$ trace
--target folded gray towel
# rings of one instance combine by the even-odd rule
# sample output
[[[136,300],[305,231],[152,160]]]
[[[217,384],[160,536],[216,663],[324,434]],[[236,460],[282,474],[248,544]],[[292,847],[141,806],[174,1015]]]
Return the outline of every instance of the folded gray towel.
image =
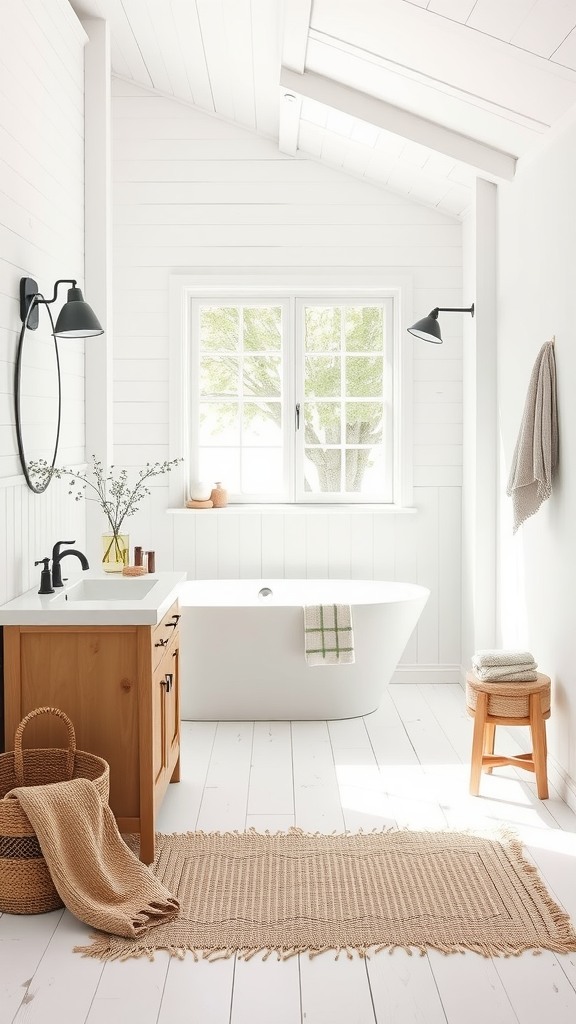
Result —
[[[475,669],[474,672],[477,678],[482,681],[494,682],[509,681],[534,681],[538,679],[537,665],[531,666],[511,666],[508,670],[504,667],[500,668],[485,668]]]
[[[472,664],[474,668],[519,665],[525,666],[534,664],[534,660],[533,656],[530,652],[513,649],[483,649],[476,651],[472,658]]]

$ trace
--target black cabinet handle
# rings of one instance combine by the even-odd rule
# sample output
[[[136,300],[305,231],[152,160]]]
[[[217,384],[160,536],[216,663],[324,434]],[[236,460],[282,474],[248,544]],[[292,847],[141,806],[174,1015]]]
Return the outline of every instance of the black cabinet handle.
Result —
[[[169,641],[167,640],[169,639],[161,639],[153,645],[156,647],[160,647],[167,646]]]
[[[176,614],[171,617],[176,621],[166,623],[167,628],[168,627],[176,627],[181,616],[180,614]]]

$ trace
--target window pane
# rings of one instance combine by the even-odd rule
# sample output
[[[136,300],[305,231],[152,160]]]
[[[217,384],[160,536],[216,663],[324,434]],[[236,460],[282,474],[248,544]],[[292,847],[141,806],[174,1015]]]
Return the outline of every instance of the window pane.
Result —
[[[305,490],[316,493],[336,492],[340,493],[342,489],[341,474],[341,449],[305,448],[305,461],[304,465],[305,481]]]
[[[372,402],[368,403],[360,402],[347,402],[346,407],[346,444],[372,445],[382,442],[383,426],[383,415],[384,407],[382,402]]]
[[[349,356],[346,360],[346,396],[351,397],[374,397],[383,395],[383,358],[367,356]]]
[[[215,307],[200,307],[200,347],[204,350],[218,351],[227,350],[233,351],[239,349],[239,310],[234,307]]]
[[[341,307],[328,307],[310,306],[305,308],[305,351],[310,352],[325,352],[340,351],[341,345]]]
[[[237,403],[201,403],[199,417],[199,442],[201,446],[212,445],[238,445],[240,441],[239,416],[239,407]]]
[[[261,398],[281,396],[281,356],[250,356],[243,359],[243,385],[245,394]]]
[[[305,397],[340,397],[341,391],[341,357],[327,356],[307,356],[305,360]]]
[[[367,496],[371,495],[378,496],[382,494],[384,487],[384,465],[383,450],[380,445],[371,449],[363,449],[347,448],[346,453],[346,491],[360,493]]]
[[[245,403],[243,413],[243,421],[242,444],[250,446],[281,446],[282,440],[282,410],[280,402],[271,402],[267,403]]]
[[[259,307],[244,308],[243,312],[244,318],[244,348],[248,351],[257,351],[280,350],[281,346],[281,307]]]
[[[205,396],[238,395],[239,391],[239,361],[236,356],[228,357],[200,357],[200,395]]]
[[[246,448],[242,452],[242,494],[266,494],[282,496],[284,491],[283,470],[283,452],[281,448]]]
[[[236,448],[220,448],[214,447],[210,449],[199,447],[199,479],[211,482],[218,480],[223,482],[227,490],[238,493],[240,489],[240,450]]]
[[[384,311],[382,307],[347,307],[345,323],[345,342],[347,351],[375,351],[382,352],[384,345]]]
[[[306,402],[304,408],[305,440],[306,444],[341,444],[341,402],[320,402],[316,403]]]

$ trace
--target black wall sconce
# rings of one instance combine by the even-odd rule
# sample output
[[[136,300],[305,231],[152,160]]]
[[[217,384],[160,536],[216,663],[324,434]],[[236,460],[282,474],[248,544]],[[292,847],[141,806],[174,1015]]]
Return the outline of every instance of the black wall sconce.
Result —
[[[96,336],[105,333],[90,305],[84,301],[81,289],[76,287],[77,283],[75,279],[62,279],[55,282],[53,298],[47,300],[39,293],[37,283],[31,278],[20,278],[20,317],[24,327],[33,330],[37,329],[39,318],[38,304],[49,305],[56,300],[59,285],[67,283],[72,285],[67,294],[67,301],[62,307],[52,332],[57,337],[79,338]]]
[[[14,390],[16,429],[19,458],[27,484],[36,493],[42,493],[47,487],[51,478],[50,470],[54,467],[57,455],[60,431],[62,402],[61,377],[57,338],[79,339],[103,334],[104,330],[90,305],[85,301],[75,279],[66,279],[55,281],[53,298],[47,299],[39,292],[37,283],[33,278],[25,277],[20,279],[20,317],[22,324],[18,342],[15,367]],[[55,423],[47,425],[47,433],[53,430],[54,443],[50,442],[50,452],[49,459],[44,460],[46,472],[32,479],[30,465],[26,457],[23,433],[22,398],[22,370],[26,332],[37,330],[39,323],[39,309],[42,304],[46,307],[50,323],[54,346],[56,388]],[[62,307],[55,324],[50,307],[57,297],[58,287],[62,284],[69,284],[67,300]]]
[[[466,308],[456,307],[437,307],[431,311],[429,315],[408,328],[408,332],[424,341],[436,344],[442,344],[443,340],[441,336],[440,326],[438,320],[438,315],[440,311],[453,311],[470,313],[474,318],[474,303],[470,307]]]

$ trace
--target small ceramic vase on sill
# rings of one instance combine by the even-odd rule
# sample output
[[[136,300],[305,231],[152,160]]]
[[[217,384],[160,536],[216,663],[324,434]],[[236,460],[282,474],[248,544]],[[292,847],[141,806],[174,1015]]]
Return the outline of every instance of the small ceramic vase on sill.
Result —
[[[124,534],[111,533],[102,534],[102,567],[105,572],[122,572],[124,566],[128,565],[129,559],[129,535]]]
[[[222,487],[220,482],[217,481],[209,496],[214,508],[221,508],[227,506],[228,497],[227,490]]]

